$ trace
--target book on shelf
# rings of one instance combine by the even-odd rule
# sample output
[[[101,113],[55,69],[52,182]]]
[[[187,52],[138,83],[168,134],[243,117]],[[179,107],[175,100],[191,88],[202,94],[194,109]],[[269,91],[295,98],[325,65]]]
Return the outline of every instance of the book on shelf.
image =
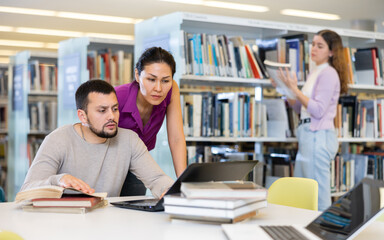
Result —
[[[78,214],[84,214],[98,208],[101,208],[108,205],[108,201],[106,200],[102,200],[99,202],[91,207],[36,207],[32,205],[26,205],[22,206],[23,211],[32,212],[51,213],[59,213]]]
[[[290,128],[289,129],[289,124],[285,101],[282,99],[265,99],[261,102],[266,106],[267,118],[267,127],[268,137],[272,137],[283,138],[290,137],[292,136],[292,132]]]
[[[267,206],[266,198],[262,200],[250,199],[246,200],[242,199],[189,199],[179,195],[169,195],[164,198],[164,205],[165,213],[169,214],[171,218],[178,219],[194,220],[216,222],[223,223],[225,222],[232,223],[241,221],[256,215],[256,211]]]
[[[253,182],[247,181],[224,181],[222,182],[183,182],[180,189],[183,194],[188,198],[252,198],[265,199],[267,195],[267,190]]]
[[[296,71],[298,81],[305,81],[307,75],[309,71],[309,54],[310,52],[308,44],[308,35],[304,33],[302,34],[298,34],[286,36],[282,37],[286,40],[286,45],[287,49],[286,52],[288,55],[287,59],[287,63],[290,63],[292,67],[292,71]]]
[[[292,90],[288,88],[280,76],[279,71],[280,73],[280,68],[283,72],[284,75],[288,71],[290,75],[291,73],[291,64],[274,62],[272,61],[266,60],[265,59],[264,64],[270,76],[275,82],[277,86],[276,85],[276,90],[281,94],[291,99],[296,99],[296,97],[292,91]]]
[[[2,68],[1,66],[0,71],[0,96],[7,96],[8,90],[8,75],[9,77],[8,71],[8,67]]]
[[[372,85],[382,85],[380,80],[379,66],[379,62],[377,56],[377,52],[378,54],[377,48],[367,48],[365,49],[357,49],[354,56],[355,60],[355,65],[357,81],[356,80],[357,84]]]
[[[42,186],[25,190],[17,193],[15,200],[16,203],[30,201],[34,199],[41,198],[60,198],[63,196],[64,192],[74,194],[74,193],[87,195],[97,197],[104,199],[107,195],[107,193],[106,192],[87,194],[89,193],[84,193],[76,189],[72,188],[65,188],[58,186],[48,185],[50,186]]]

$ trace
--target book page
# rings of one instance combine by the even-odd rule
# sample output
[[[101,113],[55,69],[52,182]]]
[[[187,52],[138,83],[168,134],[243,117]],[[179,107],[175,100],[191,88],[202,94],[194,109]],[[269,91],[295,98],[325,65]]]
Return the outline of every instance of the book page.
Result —
[[[264,63],[267,70],[270,76],[275,82],[277,86],[276,89],[279,93],[286,96],[287,98],[292,99],[296,99],[296,97],[292,91],[292,90],[287,87],[283,81],[279,76],[280,67],[285,73],[285,68],[288,68],[288,71],[291,72],[291,66],[290,64],[286,64],[274,62],[268,61],[270,60],[265,60]]]

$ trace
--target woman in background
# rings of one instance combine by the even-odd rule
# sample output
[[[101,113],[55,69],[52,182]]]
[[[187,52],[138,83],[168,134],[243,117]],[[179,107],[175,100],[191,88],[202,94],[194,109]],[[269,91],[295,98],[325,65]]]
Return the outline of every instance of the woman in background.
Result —
[[[312,42],[311,59],[316,65],[315,69],[311,72],[301,90],[298,88],[296,75],[291,76],[287,70],[280,70],[281,76],[286,85],[290,88],[297,98],[287,100],[300,115],[300,122],[297,130],[298,148],[294,172],[294,177],[304,177],[313,179],[317,181],[319,185],[318,202],[319,210],[323,210],[331,205],[330,174],[330,161],[334,159],[338,149],[337,137],[334,128],[334,119],[336,115],[338,101],[340,93],[347,93],[347,89],[348,75],[343,53],[343,46],[341,38],[338,34],[330,30],[322,30],[315,35]]]
[[[177,177],[186,169],[186,144],[183,129],[179,89],[177,84],[173,79],[176,69],[176,64],[172,55],[167,51],[159,47],[153,47],[146,50],[140,57],[135,68],[135,80],[131,83],[116,87],[116,91],[119,104],[120,117],[119,122],[119,127],[130,129],[136,132],[146,145],[149,151],[155,148],[156,141],[156,137],[164,120],[165,116],[167,117],[167,127],[168,141],[170,148]],[[143,184],[134,175],[129,172],[121,193],[122,196],[133,195],[144,195],[146,190]]]

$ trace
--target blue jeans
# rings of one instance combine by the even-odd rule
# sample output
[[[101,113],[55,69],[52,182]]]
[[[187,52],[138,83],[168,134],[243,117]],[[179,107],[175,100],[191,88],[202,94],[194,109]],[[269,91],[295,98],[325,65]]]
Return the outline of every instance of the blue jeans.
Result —
[[[319,186],[318,199],[318,208],[321,212],[331,205],[330,174],[330,161],[335,158],[336,153],[338,149],[338,144],[336,135],[334,130],[330,129],[314,131],[310,131],[310,123],[304,123],[299,126],[297,130],[298,146],[298,153],[296,156],[296,160],[294,172],[294,177],[301,177],[310,178],[316,180]]]

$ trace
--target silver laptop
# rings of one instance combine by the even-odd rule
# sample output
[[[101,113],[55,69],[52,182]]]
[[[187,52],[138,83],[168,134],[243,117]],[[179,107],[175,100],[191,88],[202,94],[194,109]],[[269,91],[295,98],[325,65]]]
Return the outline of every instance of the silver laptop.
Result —
[[[224,232],[230,240],[245,239],[316,239],[339,240],[352,239],[364,229],[379,216],[384,212],[384,181],[364,178],[359,184],[336,201],[326,210],[306,227],[294,226],[281,226],[269,225],[267,226],[248,224],[247,223],[234,225],[222,225]]]

